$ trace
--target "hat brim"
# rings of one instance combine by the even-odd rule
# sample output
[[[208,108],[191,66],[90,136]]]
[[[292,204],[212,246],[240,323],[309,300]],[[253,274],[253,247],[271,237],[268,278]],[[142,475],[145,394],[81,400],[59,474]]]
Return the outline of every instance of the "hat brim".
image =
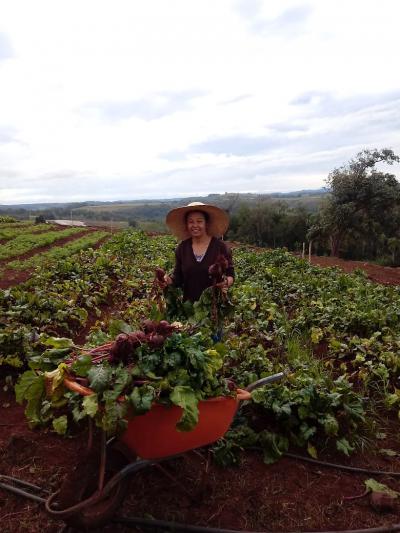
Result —
[[[204,212],[209,215],[209,221],[207,224],[207,234],[216,237],[222,237],[226,232],[229,225],[229,216],[227,212],[216,206],[205,204],[198,205],[189,205],[173,209],[166,215],[166,225],[170,228],[171,232],[181,240],[184,240],[190,237],[189,233],[186,226],[185,217],[187,213],[195,211]]]

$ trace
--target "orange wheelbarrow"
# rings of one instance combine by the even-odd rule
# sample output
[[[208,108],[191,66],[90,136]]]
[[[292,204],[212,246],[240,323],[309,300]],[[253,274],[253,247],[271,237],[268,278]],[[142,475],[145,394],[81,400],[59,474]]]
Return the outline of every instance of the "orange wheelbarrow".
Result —
[[[74,475],[63,484],[60,490],[52,494],[45,503],[46,510],[53,518],[62,520],[75,527],[98,527],[111,519],[121,503],[128,489],[128,476],[142,469],[215,442],[228,431],[241,401],[250,400],[252,391],[258,388],[281,379],[285,374],[281,372],[256,381],[243,390],[237,388],[236,396],[211,398],[199,402],[199,422],[191,432],[181,432],[175,428],[182,415],[182,408],[175,406],[169,407],[155,403],[147,414],[135,416],[129,419],[127,429],[122,435],[107,442],[103,431],[100,450],[95,462],[84,459],[83,463],[75,470]],[[69,379],[65,379],[64,383],[69,389],[84,395],[94,394],[91,389],[84,387]],[[63,496],[69,494],[67,498]]]

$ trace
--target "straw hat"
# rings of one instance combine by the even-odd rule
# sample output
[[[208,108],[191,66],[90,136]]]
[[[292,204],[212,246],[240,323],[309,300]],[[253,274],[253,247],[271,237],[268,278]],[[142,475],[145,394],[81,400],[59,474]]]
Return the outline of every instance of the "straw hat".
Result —
[[[220,237],[227,231],[229,224],[229,216],[225,211],[218,207],[212,205],[204,204],[200,202],[193,202],[185,206],[173,209],[166,215],[166,223],[167,225],[175,236],[182,240],[189,238],[190,236],[187,230],[185,219],[185,215],[189,212],[198,211],[207,213],[209,217],[209,221],[207,225],[207,233],[211,236]]]

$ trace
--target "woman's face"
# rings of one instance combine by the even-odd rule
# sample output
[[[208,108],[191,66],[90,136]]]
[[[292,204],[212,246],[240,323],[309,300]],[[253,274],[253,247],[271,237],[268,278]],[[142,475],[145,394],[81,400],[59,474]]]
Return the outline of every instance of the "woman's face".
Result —
[[[203,213],[197,211],[193,211],[188,214],[186,223],[187,225],[187,229],[190,235],[197,238],[201,237],[207,234],[207,226],[205,217]]]

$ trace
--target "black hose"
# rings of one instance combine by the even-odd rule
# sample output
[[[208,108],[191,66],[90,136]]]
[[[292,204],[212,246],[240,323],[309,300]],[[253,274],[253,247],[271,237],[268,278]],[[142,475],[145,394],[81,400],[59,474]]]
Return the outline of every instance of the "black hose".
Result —
[[[43,503],[47,500],[46,499],[18,488],[14,486],[0,482],[0,488],[4,489],[17,495],[22,496],[37,502],[39,503]]]
[[[287,452],[283,454],[284,456],[295,459],[327,467],[354,472],[376,475],[382,475],[396,477],[400,477],[400,472],[382,471],[376,470],[372,470],[361,468],[344,465],[322,461],[299,455]],[[258,450],[262,450],[261,448],[257,448]]]
[[[25,497],[30,499],[39,503],[45,503],[45,498],[41,497],[33,492],[48,494],[48,491],[36,485],[30,483],[11,476],[4,475],[0,475],[0,488],[4,489],[17,495]],[[3,480],[11,483],[4,483]],[[15,486],[18,485],[23,488]],[[23,489],[30,489],[26,490]]]
[[[145,519],[133,517],[115,517],[113,522],[122,524],[133,527],[139,526],[148,527],[155,529],[158,531],[166,530],[177,531],[182,531],[190,533],[277,533],[279,532],[266,531],[259,532],[244,530],[237,530],[217,528],[213,528],[183,524],[168,521]],[[326,531],[312,532],[315,533],[387,533],[400,531],[400,524],[395,524],[388,526],[383,526],[364,529],[332,531]],[[284,532],[287,533],[299,533],[298,529],[296,532]]]

